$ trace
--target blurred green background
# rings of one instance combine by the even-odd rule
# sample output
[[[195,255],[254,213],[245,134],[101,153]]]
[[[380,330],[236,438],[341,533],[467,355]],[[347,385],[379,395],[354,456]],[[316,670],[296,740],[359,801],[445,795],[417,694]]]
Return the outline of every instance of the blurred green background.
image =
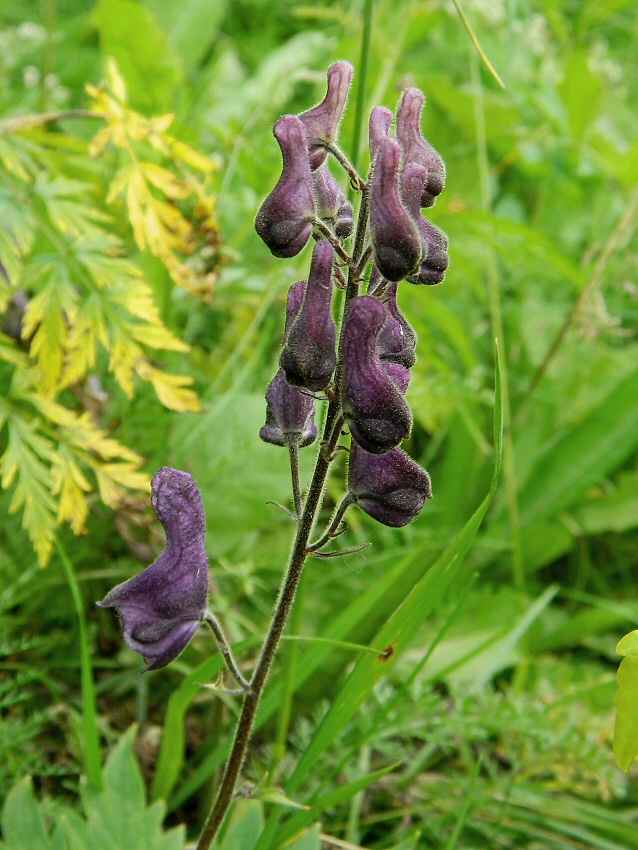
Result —
[[[635,787],[612,761],[615,644],[638,620],[638,343],[638,178],[638,8],[635,2],[476,0],[388,0],[302,3],[291,0],[25,0],[18,4],[0,0],[0,325],[0,796],[29,773],[48,813],[77,805],[78,782],[94,742],[93,762],[136,720],[140,725],[136,751],[151,792],[194,837],[210,799],[237,708],[233,698],[200,689],[196,683],[213,679],[208,636],[202,633],[170,669],[139,679],[139,659],[123,647],[115,616],[92,605],[109,587],[138,571],[161,551],[161,536],[150,508],[147,483],[163,464],[187,469],[199,482],[207,513],[213,602],[248,667],[267,624],[291,540],[291,522],[266,500],[289,501],[289,474],[285,453],[258,441],[266,387],[276,368],[287,288],[308,273],[309,248],[290,262],[272,258],[253,230],[254,215],[279,176],[280,157],[271,126],[285,112],[299,112],[322,99],[328,65],[347,58],[357,73],[339,143],[366,168],[365,121],[373,105],[395,108],[403,88],[415,84],[427,95],[421,129],[447,162],[447,187],[430,214],[450,238],[450,268],[441,287],[400,286],[399,304],[418,334],[419,349],[408,396],[416,424],[407,451],[430,471],[435,496],[412,526],[398,531],[382,528],[353,510],[343,545],[374,544],[363,552],[309,564],[289,632],[306,640],[284,642],[245,773],[257,789],[235,809],[235,825],[219,848],[276,848],[297,837],[299,850],[320,848],[320,832],[365,848],[638,848]],[[355,649],[318,642],[322,637],[368,645],[399,604],[453,541],[488,491],[493,469],[494,338],[504,360],[505,460],[496,497],[452,586],[425,610],[421,629],[353,717],[346,716],[303,781],[289,781],[302,752],[322,735],[320,723],[358,658]],[[362,139],[353,138],[366,10],[372,10]],[[91,652],[98,712],[90,718],[80,682],[79,644]],[[343,491],[343,465],[330,480],[325,517]],[[113,90],[128,99],[125,114],[103,100]],[[296,820],[290,802],[315,805],[308,820]],[[505,85],[501,86],[473,44],[462,18]],[[392,764],[393,770],[366,789],[368,778]]]

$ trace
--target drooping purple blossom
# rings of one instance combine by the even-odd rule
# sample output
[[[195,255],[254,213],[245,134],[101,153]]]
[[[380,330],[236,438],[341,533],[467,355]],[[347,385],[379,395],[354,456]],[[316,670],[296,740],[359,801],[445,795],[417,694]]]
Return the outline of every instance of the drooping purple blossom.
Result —
[[[195,481],[188,473],[165,467],[158,471],[152,481],[152,503],[154,510],[166,533],[166,549],[154,563],[141,573],[116,587],[97,605],[117,608],[121,618],[125,642],[134,651],[140,654],[146,662],[145,671],[158,669],[167,665],[179,655],[193,637],[206,611],[208,584],[208,567],[205,546],[205,517],[201,497]]]
[[[399,145],[394,139],[386,138],[380,142],[374,165],[370,189],[370,229],[375,261],[382,276],[391,281],[398,281],[417,271],[421,258],[421,241],[417,226],[403,203],[399,188],[399,169],[401,154]]]
[[[295,115],[284,115],[274,126],[273,132],[281,148],[283,163],[282,173],[277,184],[264,201],[256,217],[255,226],[257,232],[275,256],[283,258],[293,257],[304,248],[312,232],[312,223],[315,217],[315,200],[312,176],[308,160],[308,150],[305,127]]]
[[[391,451],[410,434],[412,423],[411,411],[395,381],[387,373],[377,351],[377,337],[388,316],[387,308],[379,299],[369,296],[362,296],[352,300],[347,311],[343,335],[343,361],[342,410],[354,440],[370,453],[379,454]]]
[[[306,447],[317,438],[317,428],[314,421],[314,399],[299,388],[289,385],[281,367],[272,380],[266,392],[267,411],[265,423],[258,434],[263,441],[280,446],[296,445],[301,448]]]
[[[396,132],[403,154],[403,166],[414,163],[424,166],[427,172],[427,178],[423,186],[420,202],[421,207],[431,207],[435,202],[436,198],[444,188],[446,176],[445,164],[435,149],[423,138],[420,128],[420,118],[422,109],[425,102],[425,95],[417,88],[411,87],[405,90],[397,109]]]
[[[433,285],[441,282],[449,265],[448,240],[445,233],[421,215],[421,205],[420,200],[423,187],[427,178],[427,171],[423,166],[415,163],[408,163],[401,174],[401,190],[404,203],[418,227],[421,239],[422,249],[422,258],[418,271],[406,278],[410,283]]]
[[[427,498],[432,498],[431,482],[428,473],[399,448],[382,455],[370,454],[354,442],[349,456],[348,477],[348,486],[350,495],[363,511],[382,524],[392,527],[402,527],[411,522],[421,511]]]
[[[336,327],[332,315],[332,268],[334,257],[334,250],[328,241],[318,241],[315,247],[303,302],[287,333],[280,359],[280,364],[284,370],[287,382],[293,386],[300,386],[315,392],[324,390],[328,385],[336,366]]]
[[[398,282],[385,282],[385,286],[378,296],[387,308],[389,315],[380,332],[377,342],[377,350],[382,361],[396,363],[410,370],[416,361],[416,334],[397,304]],[[375,296],[376,290],[372,284],[372,278],[369,293]]]
[[[300,114],[299,117],[306,129],[308,142],[310,167],[314,170],[323,164],[327,156],[325,145],[330,144],[336,140],[340,122],[342,118],[354,72],[352,65],[346,61],[340,61],[333,64],[327,72],[327,91],[323,101],[316,106]]]

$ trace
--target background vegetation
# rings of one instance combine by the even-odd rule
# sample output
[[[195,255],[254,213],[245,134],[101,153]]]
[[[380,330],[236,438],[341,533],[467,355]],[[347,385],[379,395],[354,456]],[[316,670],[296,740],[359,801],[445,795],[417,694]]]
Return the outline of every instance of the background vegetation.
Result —
[[[632,0],[465,0],[461,10],[505,87],[480,59],[454,3],[431,0],[374,0],[364,106],[395,106],[405,85],[419,85],[427,95],[423,131],[447,161],[448,184],[431,217],[450,237],[451,268],[440,288],[401,286],[400,303],[421,340],[409,395],[416,422],[408,451],[431,472],[435,497],[412,527],[392,532],[352,512],[346,546],[372,541],[365,552],[309,564],[245,770],[247,785],[218,848],[442,848],[638,848],[637,793],[611,756],[617,642],[638,620],[635,567],[638,560],[638,239],[637,10]],[[286,264],[271,257],[253,231],[254,214],[279,173],[279,153],[270,129],[281,113],[302,111],[321,97],[329,63],[348,58],[360,74],[365,2],[258,0],[1,0],[0,73],[0,784],[4,848],[179,848],[194,838],[213,793],[236,711],[233,697],[200,686],[215,679],[220,663],[205,632],[166,670],[140,678],[140,660],[123,646],[115,617],[93,606],[109,587],[143,568],[163,547],[147,493],[151,475],[164,464],[189,470],[203,490],[215,608],[248,668],[267,623],[292,536],[289,520],[265,501],[290,498],[286,456],[258,440],[266,386],[276,366],[286,288],[306,273],[308,253]],[[501,343],[504,421],[503,467],[495,497],[472,542],[493,472],[494,337]],[[353,101],[342,128],[341,145],[358,157]],[[406,637],[391,660],[380,656],[394,627]],[[415,585],[410,617],[398,607]]]

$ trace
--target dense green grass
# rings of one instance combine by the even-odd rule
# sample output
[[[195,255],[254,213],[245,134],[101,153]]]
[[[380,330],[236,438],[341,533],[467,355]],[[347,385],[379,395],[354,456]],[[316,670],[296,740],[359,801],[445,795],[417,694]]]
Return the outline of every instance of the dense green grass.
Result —
[[[478,848],[638,848],[635,791],[612,757],[615,644],[638,620],[635,567],[638,560],[638,297],[637,281],[638,151],[635,2],[464,2],[461,7],[482,49],[504,82],[502,89],[473,45],[453,3],[374,0],[363,115],[380,102],[393,110],[405,85],[418,85],[427,96],[422,129],[447,163],[447,185],[431,216],[449,235],[451,266],[441,287],[400,287],[400,305],[420,337],[409,397],[416,422],[408,451],[431,473],[435,498],[411,527],[394,532],[352,511],[343,546],[373,545],[341,559],[310,562],[257,722],[257,734],[244,769],[247,798],[238,801],[218,850],[319,849],[322,833],[342,841],[327,846],[403,850],[474,850]],[[57,391],[56,400],[73,411],[90,410],[100,428],[143,458],[147,480],[163,464],[189,470],[201,488],[207,513],[212,601],[248,671],[263,637],[290,546],[291,522],[266,500],[290,500],[286,454],[258,441],[266,388],[278,360],[286,288],[307,273],[308,250],[291,262],[272,258],[252,229],[255,212],[277,177],[280,156],[270,130],[280,114],[304,110],[321,97],[327,65],[340,58],[359,64],[366,3],[235,0],[65,0],[12,4],[1,0],[0,105],[4,120],[43,112],[87,108],[86,83],[98,85],[112,56],[128,87],[131,107],[146,116],[175,113],[172,135],[219,162],[206,187],[215,197],[222,242],[209,259],[217,277],[208,300],[174,286],[161,260],[136,247],[125,204],[106,206],[106,192],[123,155],[112,149],[95,161],[85,147],[99,128],[75,117],[18,133],[0,121],[0,144],[28,146],[43,173],[92,187],[79,206],[109,212],[106,225],[148,282],[163,322],[190,350],[154,352],[152,363],[169,373],[193,377],[202,412],[170,412],[147,382],[136,381],[134,398],[126,398],[101,349],[93,371],[101,381],[97,401],[86,382]],[[16,805],[37,812],[24,777],[32,775],[49,833],[73,809],[76,846],[85,847],[82,824],[110,809],[114,766],[100,798],[99,759],[121,742],[112,763],[136,792],[131,824],[142,816],[143,798],[124,732],[140,723],[137,751],[150,800],[165,802],[168,828],[182,822],[194,840],[229,747],[237,700],[200,684],[214,681],[221,664],[204,630],[170,668],[140,679],[138,658],[123,647],[116,620],[93,606],[109,587],[144,567],[162,548],[146,492],[132,489],[128,504],[115,512],[92,492],[85,535],[61,526],[49,567],[41,568],[22,524],[23,512],[9,513],[15,483],[0,495],[0,798],[16,787],[2,825],[7,848],[22,847],[13,830]],[[41,223],[50,214],[36,188],[16,197],[16,175],[0,167],[0,228],[32,203]],[[10,280],[15,290],[51,244],[40,226]],[[493,497],[495,401],[504,421],[501,473]],[[1,401],[15,393],[17,365],[0,360]],[[356,151],[354,102],[340,130],[343,149]],[[343,469],[329,483],[328,510],[341,498]],[[502,406],[495,390],[494,338],[499,339]],[[65,445],[59,431],[42,432],[56,447]],[[379,654],[391,644],[397,652],[385,664]],[[0,430],[0,457],[8,448],[7,430]],[[80,775],[90,780],[79,807]],[[165,846],[179,846],[181,833],[174,830]]]

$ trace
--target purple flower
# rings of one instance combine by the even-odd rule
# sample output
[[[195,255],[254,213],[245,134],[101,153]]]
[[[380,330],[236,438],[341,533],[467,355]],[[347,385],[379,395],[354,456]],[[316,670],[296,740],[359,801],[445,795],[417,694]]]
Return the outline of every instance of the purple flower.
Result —
[[[397,447],[401,440],[410,435],[412,420],[410,409],[399,387],[386,371],[377,351],[377,337],[389,315],[387,308],[379,299],[369,296],[362,296],[352,300],[346,314],[343,335],[343,362],[342,409],[354,440],[367,451],[374,454],[383,454]]]
[[[376,106],[371,112],[369,122],[369,138],[370,160],[372,166],[374,162],[380,145],[384,139],[389,137],[389,132],[393,119],[393,115],[391,111],[385,107],[381,106]]]
[[[145,671],[162,668],[175,659],[191,640],[206,612],[208,585],[208,566],[204,542],[205,536],[205,518],[201,496],[193,478],[187,473],[169,468],[161,468],[152,479],[152,506],[166,533],[166,549],[154,563],[141,573],[111,590],[98,606],[117,608],[121,617],[125,642],[134,651],[142,655],[146,663]]]
[[[400,146],[394,139],[386,138],[380,142],[374,165],[370,189],[370,228],[375,261],[382,276],[391,281],[398,281],[417,271],[421,258],[421,241],[417,226],[403,203],[399,189],[399,169],[401,154]]]
[[[266,393],[267,410],[265,423],[260,430],[259,435],[262,440],[275,445],[284,446],[295,444],[302,448],[310,444],[316,439],[317,429],[314,420],[314,399],[297,387],[290,386],[285,379],[283,369],[279,369],[269,386]]]
[[[427,172],[424,167],[415,163],[411,163],[405,166],[401,176],[401,187],[404,204],[410,213],[419,230],[422,247],[422,258],[419,270],[415,274],[407,276],[407,280],[411,283],[433,285],[441,282],[449,265],[448,246],[448,239],[444,232],[422,216],[420,209],[420,200],[423,187],[427,179]]]
[[[312,223],[315,217],[315,202],[312,176],[308,160],[308,150],[305,129],[299,118],[293,115],[284,115],[274,126],[273,132],[281,148],[283,163],[282,173],[277,184],[264,201],[256,217],[255,226],[257,232],[275,256],[285,258],[297,255],[305,246],[312,232]]]
[[[354,72],[352,65],[345,61],[339,61],[331,66],[327,73],[327,92],[323,101],[311,109],[302,113],[298,116],[305,126],[308,140],[310,167],[314,170],[324,163],[327,155],[324,145],[333,143],[337,137],[339,125],[343,115]]]
[[[313,177],[317,210],[317,215],[334,229],[335,233],[339,239],[347,238],[352,232],[354,223],[352,206],[346,197],[340,185],[330,173],[327,162],[313,172]]]
[[[328,386],[336,365],[336,328],[332,315],[332,270],[334,250],[328,241],[318,241],[315,247],[303,302],[287,333],[280,359],[280,364],[284,370],[287,382],[294,386],[300,386],[313,391],[321,391]]]
[[[427,172],[427,178],[423,186],[420,202],[421,207],[431,207],[444,187],[446,175],[445,165],[441,157],[436,151],[423,137],[420,130],[420,116],[425,100],[423,93],[417,88],[412,87],[405,90],[398,107],[396,125],[397,137],[402,149],[404,166],[413,163],[423,165]]]
[[[349,456],[348,481],[349,493],[362,510],[380,523],[392,527],[401,527],[411,522],[421,511],[427,498],[432,498],[431,482],[428,473],[399,448],[382,455],[369,454],[354,442]]]
[[[377,350],[381,359],[385,363],[396,363],[407,369],[411,368],[416,361],[416,334],[398,306],[397,299],[398,283],[384,281],[378,274],[374,275],[374,269],[370,281],[369,294],[378,297],[386,305],[389,315],[379,334],[377,341]],[[382,284],[386,285],[381,289]]]

